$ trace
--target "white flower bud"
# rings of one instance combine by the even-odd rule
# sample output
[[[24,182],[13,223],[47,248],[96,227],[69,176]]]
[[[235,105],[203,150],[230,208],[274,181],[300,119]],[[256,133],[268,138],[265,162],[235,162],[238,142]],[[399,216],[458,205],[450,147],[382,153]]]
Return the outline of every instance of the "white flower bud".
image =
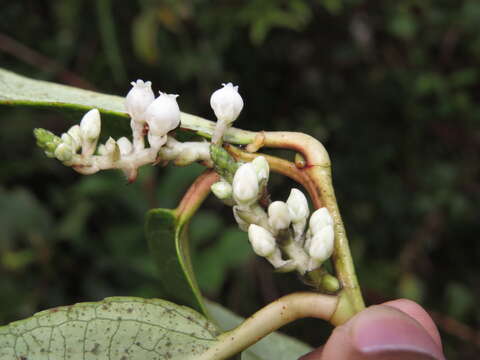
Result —
[[[98,155],[102,156],[107,155],[107,151],[105,146],[104,144],[100,144],[97,149],[97,151]]]
[[[250,225],[250,223],[249,223],[242,218],[239,214],[239,210],[237,206],[233,206],[232,211],[233,209],[233,214],[236,222],[241,230],[247,232]]]
[[[211,186],[211,190],[216,197],[221,200],[223,200],[231,198],[232,194],[232,187],[228,182],[224,181],[218,181]]]
[[[258,180],[253,165],[250,163],[245,163],[239,167],[235,173],[234,178],[232,183],[233,193],[234,200],[240,205],[249,205],[256,201],[258,196],[259,190]]]
[[[163,136],[180,125],[180,119],[181,113],[176,99],[179,95],[168,94],[160,92],[160,94],[148,107],[145,113],[145,118],[149,126],[149,132],[156,136]]]
[[[251,224],[248,229],[248,237],[253,249],[256,254],[263,257],[267,257],[271,255],[275,252],[276,248],[276,242],[274,236],[267,230],[260,226],[253,224]]]
[[[122,137],[117,140],[117,143],[119,147],[121,155],[127,155],[131,153],[133,148],[133,146],[129,139],[125,137]]]
[[[145,82],[139,79],[135,82],[131,82],[132,87],[126,96],[124,104],[127,112],[134,121],[140,123],[145,123],[145,119],[144,115],[147,108],[154,100],[155,98],[154,94],[151,88],[151,82],[149,81]]]
[[[61,136],[62,142],[70,146],[74,152],[79,149],[80,145],[80,144],[76,142],[72,136],[67,133],[63,133]]]
[[[92,109],[85,114],[81,120],[80,124],[80,128],[82,135],[82,140],[89,142],[95,142],[98,138],[100,134],[101,128],[101,120],[99,111],[96,109]]]
[[[254,167],[255,171],[256,172],[259,184],[264,185],[268,182],[269,174],[269,165],[267,160],[262,156],[258,156],[251,162]]]
[[[324,227],[316,234],[315,234],[311,240],[310,245],[308,252],[312,259],[318,262],[323,262],[329,258],[332,254],[334,249],[334,234],[333,227],[330,225]]]
[[[322,208],[316,210],[312,215],[309,222],[310,226],[310,230],[312,231],[313,235],[317,234],[321,229],[327,226],[332,226],[333,224],[333,220],[327,208],[326,207],[322,207]]]
[[[77,151],[80,147],[82,143],[82,133],[79,125],[73,125],[67,132],[67,134],[70,135],[76,144],[76,146],[74,150]]]
[[[71,145],[66,143],[60,143],[56,148],[54,154],[57,159],[63,162],[64,162],[68,161],[72,159],[74,153],[73,149]]]
[[[161,135],[156,135],[150,132],[148,134],[148,140],[151,148],[158,149],[160,149],[167,141],[167,135],[159,136]]]
[[[273,231],[278,231],[286,229],[290,226],[291,218],[287,204],[281,201],[272,202],[268,208],[268,213],[269,219],[268,219],[270,226],[275,230]]]
[[[234,86],[231,82],[226,84],[222,84],[223,87],[215,91],[211,96],[210,100],[210,104],[218,120],[229,124],[236,120],[240,113],[243,107],[244,103],[242,98],[238,92],[238,86]]]
[[[309,209],[308,202],[303,192],[295,188],[292,188],[289,196],[286,202],[290,212],[291,218],[293,223],[301,222],[306,220],[309,214]]]

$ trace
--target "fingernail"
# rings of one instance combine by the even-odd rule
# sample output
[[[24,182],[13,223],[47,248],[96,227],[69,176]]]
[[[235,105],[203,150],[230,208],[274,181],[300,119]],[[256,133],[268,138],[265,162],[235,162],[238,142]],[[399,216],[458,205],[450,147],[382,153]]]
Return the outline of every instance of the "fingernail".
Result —
[[[412,318],[398,310],[382,306],[376,306],[360,314],[352,327],[354,344],[358,351],[366,355],[403,353],[410,354],[409,359],[432,359],[445,360],[441,350],[426,331]]]

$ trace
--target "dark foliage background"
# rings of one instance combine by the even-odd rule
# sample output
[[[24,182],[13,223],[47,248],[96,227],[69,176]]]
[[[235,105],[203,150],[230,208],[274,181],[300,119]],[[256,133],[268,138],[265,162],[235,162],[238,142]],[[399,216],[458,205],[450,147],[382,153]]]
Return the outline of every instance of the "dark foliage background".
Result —
[[[153,80],[154,88],[181,94],[180,103],[182,110],[210,118],[209,95],[221,82],[232,81],[239,84],[246,106],[236,125],[251,130],[290,130],[308,132],[324,142],[331,154],[337,195],[347,227],[366,300],[370,304],[399,297],[413,298],[430,310],[441,330],[448,359],[478,359],[480,311],[475,302],[480,295],[478,263],[480,257],[479,226],[480,82],[480,3],[475,0],[408,0],[404,1],[326,0],[275,0],[225,1],[180,0],[115,2],[110,0],[67,0],[63,1],[27,0],[4,2],[0,14],[0,66],[29,76],[122,95],[128,91],[129,81],[139,78]],[[0,110],[0,215],[0,323],[7,323],[48,307],[117,295],[155,297],[157,276],[143,237],[143,216],[148,207],[172,207],[201,168],[145,168],[136,184],[127,186],[118,172],[82,177],[47,158],[35,147],[31,128],[39,126],[61,132],[78,119],[51,112],[4,108]],[[267,264],[253,257],[242,234],[235,227],[231,217],[219,203],[210,199],[191,225],[200,286],[208,296],[245,316],[282,294],[304,288],[294,276],[274,275]],[[316,321],[302,321],[287,328],[287,332],[318,346],[330,329]],[[291,184],[280,178],[272,179],[274,197],[285,198]]]

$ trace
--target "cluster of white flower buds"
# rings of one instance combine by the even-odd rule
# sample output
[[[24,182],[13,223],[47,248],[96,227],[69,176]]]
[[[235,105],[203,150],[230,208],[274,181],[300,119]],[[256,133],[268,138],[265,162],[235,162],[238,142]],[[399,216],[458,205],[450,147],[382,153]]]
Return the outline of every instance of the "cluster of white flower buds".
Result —
[[[310,212],[308,202],[304,194],[300,190],[293,188],[286,202],[276,201],[270,203],[266,212],[259,202],[264,194],[269,176],[269,166],[267,160],[262,156],[258,156],[252,162],[243,164],[236,171],[231,184],[224,179],[212,185],[211,189],[215,196],[227,204],[233,207],[233,214],[240,228],[244,231],[248,231],[249,240],[256,254],[265,258],[279,271],[285,272],[296,270],[302,275],[319,267],[332,255],[334,248],[334,241],[333,220],[328,210],[324,207],[315,211],[310,218],[308,231],[306,227]]]
[[[92,109],[84,115],[79,125],[73,126],[59,138],[42,129],[37,129],[35,133],[39,145],[44,148],[47,156],[54,157],[83,174],[91,174],[103,169],[121,169],[131,182],[136,178],[139,167],[146,164],[172,160],[178,165],[186,165],[195,161],[210,161],[209,144],[205,142],[194,142],[182,143],[167,135],[180,125],[181,113],[176,99],[178,95],[173,95],[160,92],[156,99],[149,81],[138,80],[131,83],[132,87],[126,96],[124,104],[126,111],[131,119],[132,140],[122,137],[116,140],[110,137],[105,143],[98,145],[101,127],[100,112],[96,109]],[[147,136],[149,147],[145,146],[145,136]]]

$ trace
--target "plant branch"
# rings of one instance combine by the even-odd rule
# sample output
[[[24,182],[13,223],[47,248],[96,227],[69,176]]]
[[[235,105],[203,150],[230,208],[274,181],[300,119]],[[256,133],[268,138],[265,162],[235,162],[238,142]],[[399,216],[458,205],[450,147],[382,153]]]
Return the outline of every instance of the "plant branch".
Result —
[[[219,180],[219,175],[215,171],[211,170],[207,170],[199,176],[191,185],[183,197],[181,201],[175,210],[176,214],[178,215],[181,222],[187,221],[196,211],[201,204],[210,192],[211,185]]]
[[[305,173],[314,183],[316,188],[313,193],[308,189],[312,197],[316,196],[320,197],[324,205],[329,211],[334,221],[335,239],[335,250],[333,256],[333,261],[337,276],[339,279],[343,289],[347,296],[342,300],[350,302],[350,306],[345,306],[345,311],[351,311],[351,315],[363,310],[365,306],[356,275],[345,229],[340,213],[336,199],[332,182],[330,158],[324,146],[316,139],[306,134],[294,132],[263,132],[261,135],[263,145],[268,147],[292,149],[301,153],[305,159],[306,165],[300,171]]]
[[[322,319],[330,321],[337,307],[338,299],[336,296],[325,295],[316,293],[302,292],[284,296],[269,304],[255,313],[236,328],[220,335],[216,344],[199,357],[196,357],[197,360],[219,360],[228,358],[240,352],[250,346],[277,329],[289,323],[298,319],[310,317]]]

